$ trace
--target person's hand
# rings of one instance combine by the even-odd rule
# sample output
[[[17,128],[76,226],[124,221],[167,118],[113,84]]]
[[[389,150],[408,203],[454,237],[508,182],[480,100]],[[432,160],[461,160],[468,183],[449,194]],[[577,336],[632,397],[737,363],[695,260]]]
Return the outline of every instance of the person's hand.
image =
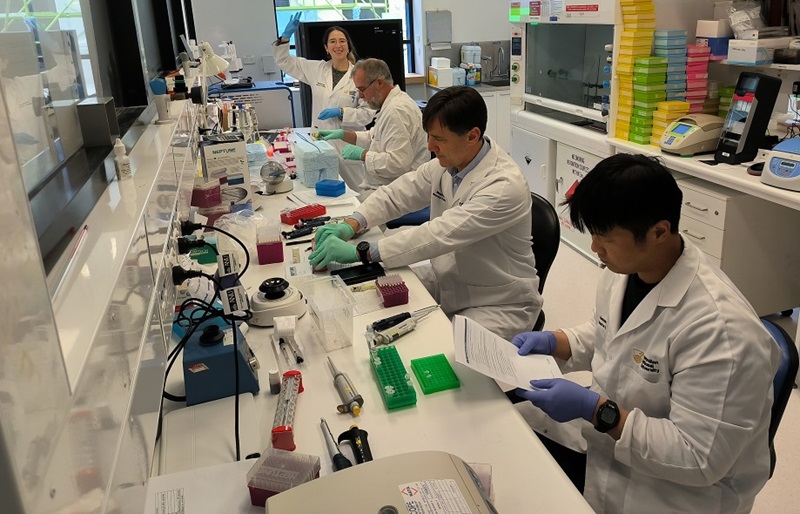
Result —
[[[318,116],[318,120],[325,120],[335,118],[341,119],[343,117],[341,108],[327,108],[322,110]]]
[[[532,391],[518,389],[514,392],[519,396],[528,400],[535,406],[539,408],[557,422],[565,422],[580,418],[591,422],[599,399],[599,394],[572,381],[561,378],[554,379],[531,380],[530,384],[538,390]]]
[[[344,138],[345,132],[343,129],[336,129],[334,130],[319,130],[317,133],[318,137],[319,137],[326,141],[331,140],[340,140]]]
[[[346,223],[338,223],[336,224],[328,224],[324,225],[317,230],[315,234],[315,243],[318,248],[328,237],[333,236],[341,240],[346,241],[352,238],[356,234],[352,226]]]
[[[290,40],[297,30],[300,23],[300,18],[303,12],[297,12],[295,15],[291,16],[289,21],[282,32],[281,37],[287,40]]]
[[[548,331],[543,331],[539,332],[527,332],[516,335],[510,342],[517,347],[519,355],[537,354],[552,355],[556,348],[557,344],[555,334]]]
[[[320,270],[324,268],[331,262],[336,262],[344,264],[356,262],[360,260],[355,246],[340,239],[335,237],[329,237],[320,245],[316,249],[309,257],[309,261],[316,270]]]
[[[357,145],[348,144],[342,148],[342,157],[347,160],[355,160],[360,161],[365,150]]]

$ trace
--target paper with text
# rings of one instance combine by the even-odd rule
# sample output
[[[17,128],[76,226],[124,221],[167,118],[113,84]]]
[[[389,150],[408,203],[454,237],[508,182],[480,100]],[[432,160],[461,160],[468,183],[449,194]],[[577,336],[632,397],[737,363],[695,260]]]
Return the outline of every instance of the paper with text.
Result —
[[[456,315],[453,319],[453,324],[456,361],[482,374],[503,382],[525,389],[532,390],[529,381],[534,379],[561,378],[562,374],[554,358],[548,355],[537,355],[519,356],[514,345],[493,333],[474,321],[463,316]]]

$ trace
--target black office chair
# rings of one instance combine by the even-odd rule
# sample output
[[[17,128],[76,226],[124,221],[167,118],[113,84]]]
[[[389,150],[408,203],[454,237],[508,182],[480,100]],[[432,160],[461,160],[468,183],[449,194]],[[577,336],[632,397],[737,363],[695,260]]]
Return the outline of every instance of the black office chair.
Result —
[[[532,203],[531,214],[532,226],[531,231],[533,252],[535,259],[536,271],[539,278],[538,291],[542,294],[548,273],[558,251],[560,239],[560,226],[556,210],[545,198],[532,191],[531,195]],[[545,313],[541,311],[533,327],[534,332],[543,329],[545,319]]]
[[[781,351],[780,365],[773,380],[774,398],[769,429],[770,479],[774,472],[776,461],[776,453],[774,447],[774,438],[791,394],[798,369],[798,351],[792,339],[785,330],[771,321],[761,318],[762,323],[767,329],[777,343]]]

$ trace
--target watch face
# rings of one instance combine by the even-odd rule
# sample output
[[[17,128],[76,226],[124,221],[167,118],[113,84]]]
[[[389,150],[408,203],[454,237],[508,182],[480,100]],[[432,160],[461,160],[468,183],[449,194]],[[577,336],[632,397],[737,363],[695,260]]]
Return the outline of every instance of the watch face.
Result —
[[[618,414],[615,410],[610,408],[600,409],[599,414],[600,420],[602,423],[609,424],[614,422]]]
[[[365,241],[363,241],[357,244],[357,250],[362,251],[367,251],[369,248],[369,243]]]

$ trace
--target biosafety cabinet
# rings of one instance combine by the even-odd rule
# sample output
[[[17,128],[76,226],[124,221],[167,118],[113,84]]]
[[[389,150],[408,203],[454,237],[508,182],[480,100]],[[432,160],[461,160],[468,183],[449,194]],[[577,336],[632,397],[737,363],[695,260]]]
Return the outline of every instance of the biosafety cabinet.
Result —
[[[618,0],[571,0],[545,1],[512,3],[509,12],[512,36],[511,49],[512,157],[522,170],[531,189],[551,201],[560,215],[562,240],[593,261],[598,262],[590,248],[590,237],[574,230],[569,222],[567,210],[560,206],[581,179],[598,162],[616,152],[608,140],[607,128],[616,95],[616,86],[613,73],[615,56],[613,50],[621,35],[622,16]],[[712,18],[714,1],[710,0],[654,0],[658,28],[686,28],[693,39],[696,19]]]

